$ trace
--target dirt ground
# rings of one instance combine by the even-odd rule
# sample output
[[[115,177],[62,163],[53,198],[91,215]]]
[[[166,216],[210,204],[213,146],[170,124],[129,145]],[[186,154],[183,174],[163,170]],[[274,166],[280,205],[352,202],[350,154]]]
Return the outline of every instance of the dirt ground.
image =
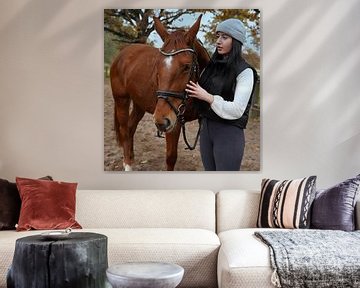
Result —
[[[151,115],[147,113],[139,123],[134,139],[135,162],[132,166],[134,171],[166,171],[165,156],[165,139],[156,137],[157,131]],[[116,141],[113,120],[113,106],[114,104],[109,81],[105,79],[104,88],[104,171],[123,171],[122,160],[123,154]],[[245,134],[246,143],[244,155],[240,171],[260,171],[260,126],[259,117],[250,118]],[[198,144],[195,150],[190,151],[184,148],[186,147],[181,134],[179,141],[178,150],[178,158],[175,167],[175,171],[203,171],[203,168]],[[193,144],[198,128],[198,121],[193,121],[186,124],[187,137],[190,143]]]

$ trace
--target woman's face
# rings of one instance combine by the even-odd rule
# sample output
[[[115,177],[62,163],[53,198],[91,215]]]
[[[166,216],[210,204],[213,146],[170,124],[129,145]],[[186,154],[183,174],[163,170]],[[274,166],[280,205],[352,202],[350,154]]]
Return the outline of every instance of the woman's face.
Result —
[[[232,47],[232,37],[222,32],[217,32],[216,34],[217,38],[216,45],[217,52],[221,55],[226,55],[231,51]]]

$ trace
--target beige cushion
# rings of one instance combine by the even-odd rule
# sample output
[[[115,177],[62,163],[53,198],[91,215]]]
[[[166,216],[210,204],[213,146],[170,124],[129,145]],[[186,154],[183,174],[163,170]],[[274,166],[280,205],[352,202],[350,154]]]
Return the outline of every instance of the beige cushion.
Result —
[[[185,268],[184,278],[179,287],[216,287],[217,280],[216,275],[216,270],[218,251],[220,244],[218,237],[214,232],[202,229],[180,229],[166,228],[154,229],[146,228],[140,229],[84,229],[79,231],[88,232],[93,232],[103,234],[108,237],[108,264],[113,265],[117,263],[141,261],[161,261],[175,263]],[[12,261],[15,245],[15,240],[18,238],[41,233],[45,231],[31,231],[25,232],[5,231],[1,231],[0,244],[0,287],[6,287],[6,276],[7,270]]]
[[[215,231],[215,196],[214,192],[207,190],[99,190],[78,190],[76,196],[76,220],[85,228],[197,228]]]
[[[218,192],[216,196],[217,214],[217,233],[228,230],[242,228],[255,228],[256,224],[260,197],[260,191],[234,190],[223,190]]]
[[[266,245],[253,235],[255,231],[260,231],[265,229],[263,228],[255,228],[251,229],[239,229],[226,231],[219,234],[221,245],[218,258],[218,282],[219,288],[230,288],[245,287],[250,288],[254,287],[271,288],[275,287],[271,283],[271,278],[272,270],[270,266],[270,256],[269,249]]]

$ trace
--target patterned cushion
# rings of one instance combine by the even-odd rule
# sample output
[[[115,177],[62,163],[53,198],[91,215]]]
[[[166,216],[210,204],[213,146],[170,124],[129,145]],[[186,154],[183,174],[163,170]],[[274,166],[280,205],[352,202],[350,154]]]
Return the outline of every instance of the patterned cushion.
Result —
[[[360,174],[354,178],[348,179],[329,188],[317,191],[312,207],[311,228],[319,229],[336,230],[353,231],[355,228],[355,203],[360,184]]]
[[[261,195],[257,223],[257,227],[272,228],[308,228],[310,223],[309,219],[310,207],[315,195],[316,176],[311,176],[309,177],[292,180],[283,180],[283,181],[267,179],[263,179],[261,187]]]

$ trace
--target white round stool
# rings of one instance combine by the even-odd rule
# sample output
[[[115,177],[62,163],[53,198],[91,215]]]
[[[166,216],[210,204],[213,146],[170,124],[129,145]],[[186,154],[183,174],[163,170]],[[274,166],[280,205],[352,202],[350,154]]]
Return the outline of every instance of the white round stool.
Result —
[[[134,262],[132,263],[117,264],[108,268],[106,272],[107,277],[113,288],[175,288],[181,281],[185,270],[180,266],[175,264],[158,262]]]

